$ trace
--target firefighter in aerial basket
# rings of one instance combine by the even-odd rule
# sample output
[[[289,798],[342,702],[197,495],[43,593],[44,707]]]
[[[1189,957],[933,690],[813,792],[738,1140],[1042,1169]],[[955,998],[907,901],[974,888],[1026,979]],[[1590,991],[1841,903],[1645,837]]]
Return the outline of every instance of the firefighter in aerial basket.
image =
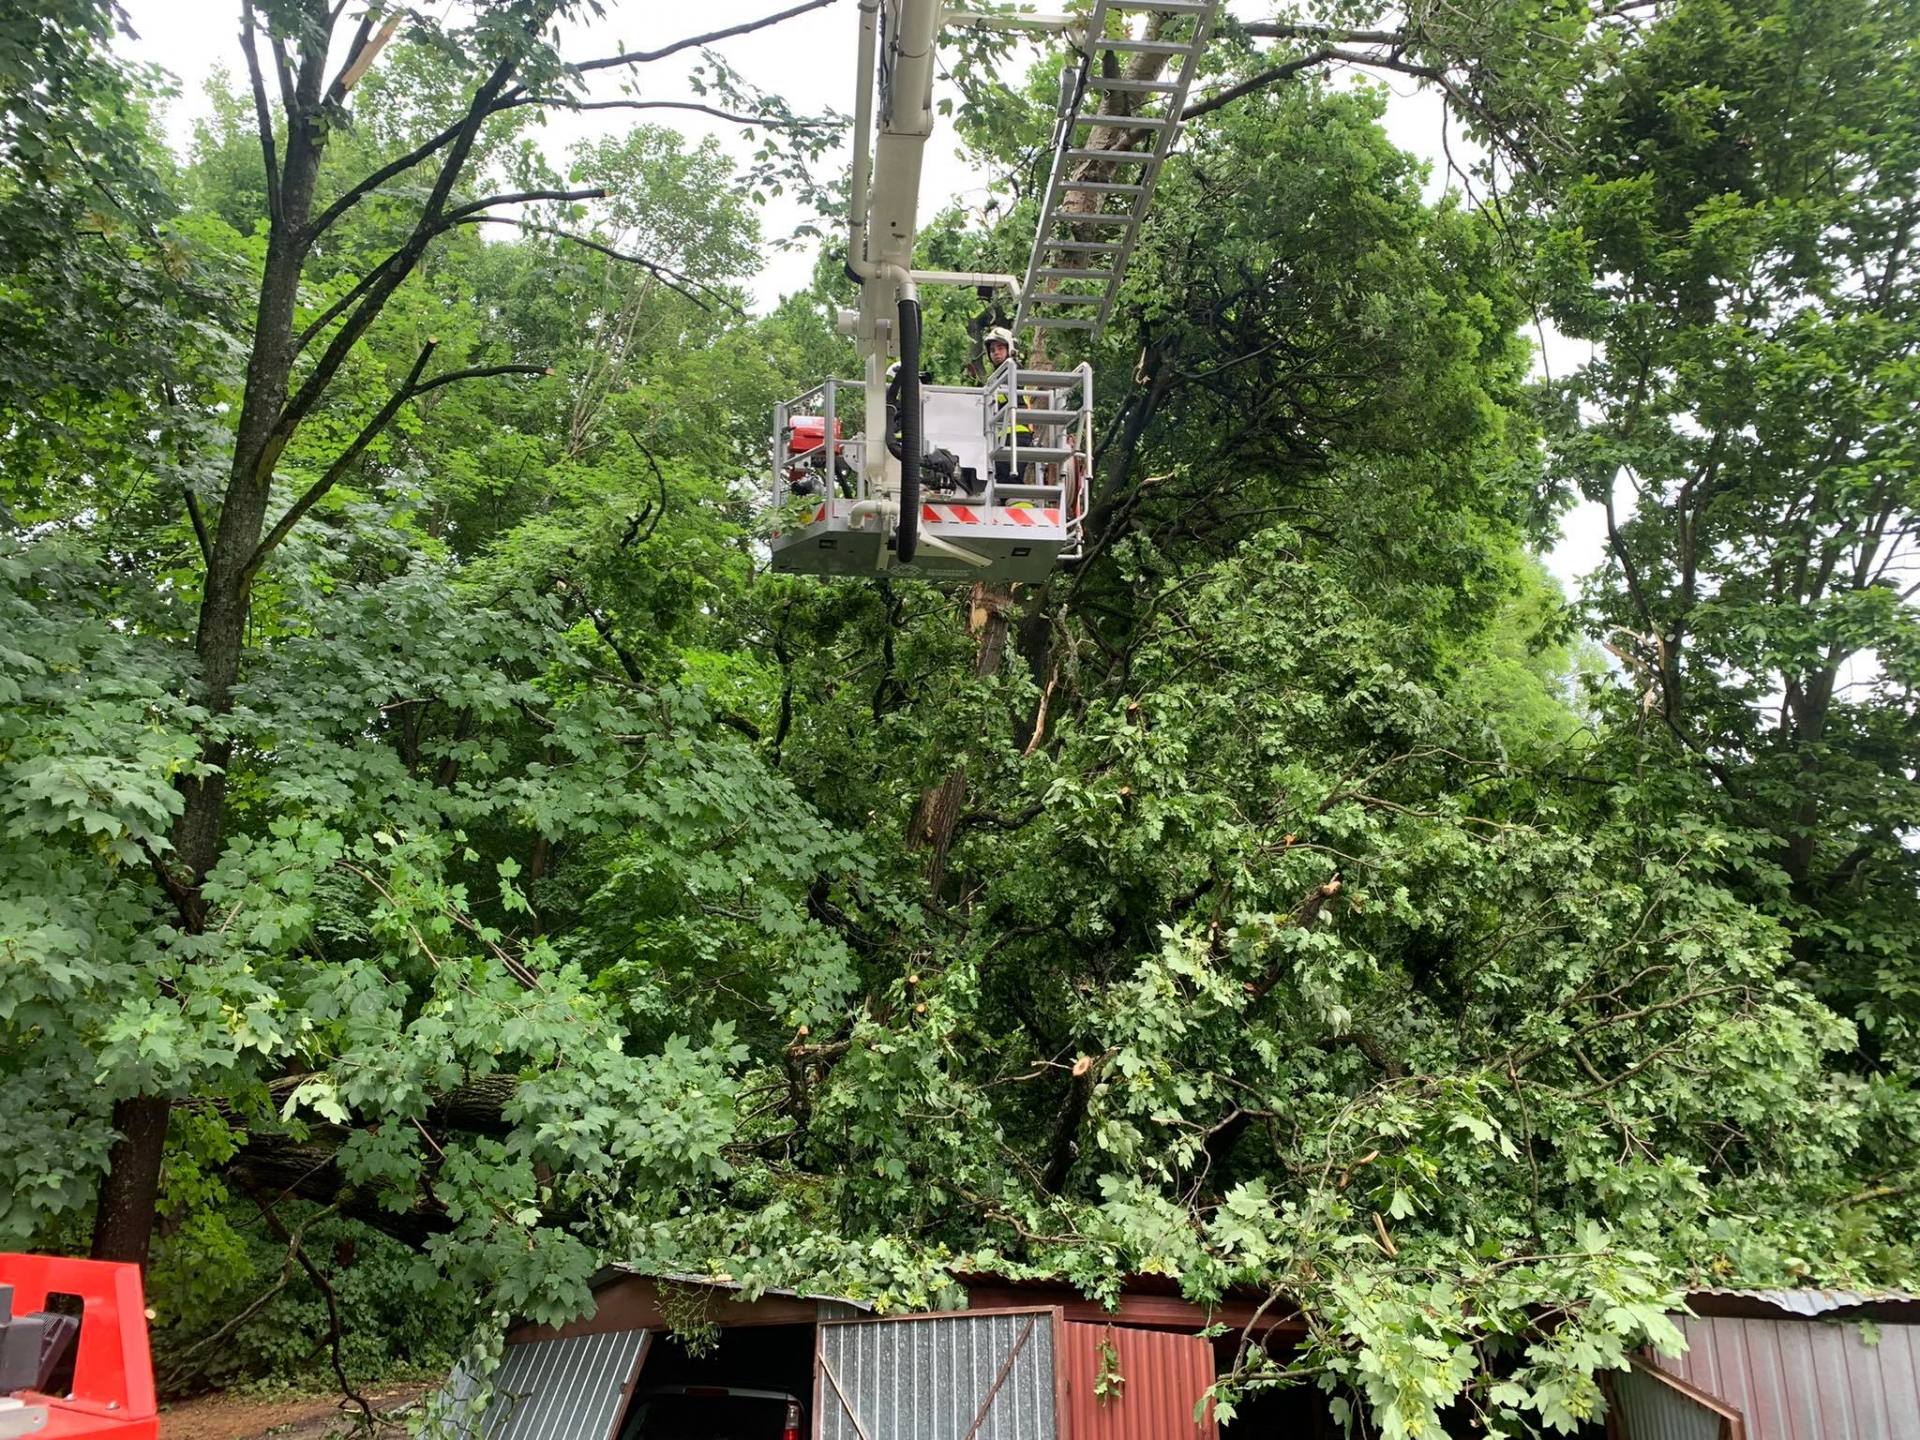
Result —
[[[1019,361],[1014,333],[1006,327],[997,326],[987,331],[984,341],[985,354],[990,371],[996,371],[1010,359]],[[1017,445],[1023,448],[1036,443],[1032,425],[1015,420],[1014,431]],[[1014,484],[1015,476],[1012,465],[1006,461],[995,461],[995,480],[997,484]],[[1031,405],[1039,398],[1030,394],[1023,394],[1017,405]],[[1006,393],[1003,389],[992,397],[996,404],[1006,404]],[[1023,484],[1029,466],[1020,466]]]

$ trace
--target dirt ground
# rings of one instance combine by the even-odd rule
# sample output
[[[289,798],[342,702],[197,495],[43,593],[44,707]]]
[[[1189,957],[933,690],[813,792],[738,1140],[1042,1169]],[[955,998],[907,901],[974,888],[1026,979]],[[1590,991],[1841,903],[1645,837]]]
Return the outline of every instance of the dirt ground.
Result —
[[[346,1435],[353,1431],[351,1406],[344,1411],[338,1394],[265,1398],[229,1393],[217,1393],[162,1405],[159,1416],[160,1440],[259,1440],[271,1436],[278,1440],[324,1440],[331,1435]],[[416,1399],[429,1387],[417,1384],[377,1389],[366,1395],[377,1412],[390,1412]],[[403,1432],[399,1420],[382,1428],[385,1435],[398,1436]]]

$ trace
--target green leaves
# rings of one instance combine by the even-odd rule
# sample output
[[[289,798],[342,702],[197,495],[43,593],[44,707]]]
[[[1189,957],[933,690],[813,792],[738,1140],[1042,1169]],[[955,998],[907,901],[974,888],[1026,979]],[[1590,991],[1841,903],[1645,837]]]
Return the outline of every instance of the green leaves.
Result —
[[[98,197],[71,171],[0,194],[0,305],[45,354],[0,397],[10,539],[0,543],[0,1132],[0,1239],[41,1241],[84,1214],[118,1096],[174,1098],[161,1272],[177,1312],[230,1304],[284,1262],[246,1237],[254,1195],[334,1238],[384,1230],[383,1286],[548,1321],[570,1315],[603,1258],[922,1307],[951,1302],[953,1269],[1058,1277],[1110,1299],[1128,1273],[1167,1275],[1197,1299],[1260,1286],[1306,1322],[1297,1351],[1246,1355],[1220,1396],[1313,1382],[1393,1440],[1433,1436],[1461,1406],[1493,1434],[1570,1432],[1599,1414],[1599,1379],[1641,1345],[1670,1346],[1676,1284],[1910,1277],[1913,1233],[1887,1180],[1920,1143],[1910,1066],[1913,619],[1898,592],[1910,510],[1912,352],[1899,14],[1882,6],[1853,31],[1820,5],[1757,20],[1703,0],[1627,26],[1575,4],[1428,15],[1409,51],[1453,66],[1526,172],[1492,213],[1443,197],[1386,140],[1379,94],[1302,78],[1222,107],[1186,133],[1096,365],[1108,430],[1086,561],[1009,608],[907,582],[810,584],[762,573],[754,489],[769,404],[849,364],[829,316],[850,297],[835,263],[763,320],[734,311],[760,242],[746,191],[800,184],[823,151],[798,127],[736,178],[715,151],[645,127],[575,152],[573,173],[616,192],[604,205],[541,216],[662,267],[636,271],[547,233],[440,236],[274,465],[270,514],[324,472],[432,336],[466,364],[538,357],[552,376],[422,396],[256,574],[231,711],[196,704],[201,525],[217,536],[245,325],[221,299],[264,260],[258,145],[244,100],[218,111],[177,174],[139,148],[103,151],[135,189],[100,248],[53,234]],[[527,49],[508,11],[394,46],[330,129],[321,195],[444,130],[486,58]],[[295,324],[314,322],[403,236],[420,196],[400,184],[371,193],[314,247]],[[1615,507],[1610,565],[1586,597],[1602,664],[1531,552],[1573,492]],[[992,40],[972,31],[959,120],[1003,172],[1043,139],[1047,107],[989,80]],[[1020,269],[1033,217],[1027,201],[993,225],[950,215],[925,245],[940,268]],[[70,97],[31,89],[32,134],[144,134],[110,72]],[[469,180],[540,184],[552,167],[508,114],[482,131]],[[181,806],[217,770],[226,785],[212,867],[177,873]],[[1525,339],[1537,304],[1594,356],[1537,392]],[[711,61],[699,83],[784,125],[792,112]],[[953,301],[929,353],[957,368],[964,307]],[[522,57],[537,90],[572,82],[540,43]],[[423,1318],[384,1315],[394,1333],[440,1345]]]

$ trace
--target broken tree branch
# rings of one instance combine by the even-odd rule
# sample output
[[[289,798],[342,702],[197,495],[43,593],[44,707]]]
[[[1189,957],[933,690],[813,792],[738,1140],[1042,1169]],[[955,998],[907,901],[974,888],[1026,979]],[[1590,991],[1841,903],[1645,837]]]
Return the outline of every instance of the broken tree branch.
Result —
[[[332,1285],[307,1254],[303,1245],[304,1232],[290,1232],[271,1204],[256,1196],[255,1200],[268,1224],[278,1238],[289,1245],[290,1252],[324,1297],[329,1317],[329,1342],[331,1363],[343,1396],[359,1408],[365,1423],[370,1429],[376,1419],[371,1403],[353,1387],[346,1374],[342,1353],[343,1331],[337,1295]]]

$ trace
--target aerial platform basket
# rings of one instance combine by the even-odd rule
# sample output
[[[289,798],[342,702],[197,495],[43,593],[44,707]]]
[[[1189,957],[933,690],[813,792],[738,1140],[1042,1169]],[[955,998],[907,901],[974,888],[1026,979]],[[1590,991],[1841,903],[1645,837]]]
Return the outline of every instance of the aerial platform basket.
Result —
[[[785,573],[867,576],[884,573],[936,581],[987,580],[1038,581],[1079,552],[1092,464],[1091,369],[1085,365],[1069,371],[1021,370],[1009,360],[981,386],[922,386],[924,459],[917,554],[910,565],[897,564],[894,545],[899,516],[898,469],[882,447],[869,447],[862,433],[864,390],[858,382],[829,381],[775,408],[771,486],[773,569]]]

